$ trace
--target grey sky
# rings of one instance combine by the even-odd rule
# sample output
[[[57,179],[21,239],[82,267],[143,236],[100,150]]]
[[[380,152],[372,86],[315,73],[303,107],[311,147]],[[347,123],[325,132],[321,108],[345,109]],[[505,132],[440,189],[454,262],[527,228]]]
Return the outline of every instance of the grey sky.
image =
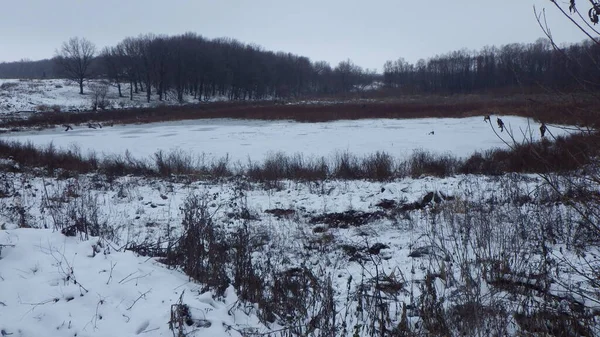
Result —
[[[313,61],[324,60],[335,66],[338,62],[349,58],[362,67],[381,69],[385,61],[403,57],[410,62],[461,48],[478,49],[486,45],[500,45],[515,42],[532,42],[544,35],[537,25],[532,7],[547,8],[548,21],[558,42],[580,42],[584,36],[562,18],[548,0],[373,0],[369,1],[347,0],[123,0],[4,0],[0,16],[0,61],[14,61],[24,58],[35,59],[50,58],[62,42],[73,36],[82,36],[94,42],[99,48],[116,44],[125,37],[148,33],[172,35],[192,31],[209,38],[230,37],[245,43],[255,43],[269,50],[290,52],[310,57]]]

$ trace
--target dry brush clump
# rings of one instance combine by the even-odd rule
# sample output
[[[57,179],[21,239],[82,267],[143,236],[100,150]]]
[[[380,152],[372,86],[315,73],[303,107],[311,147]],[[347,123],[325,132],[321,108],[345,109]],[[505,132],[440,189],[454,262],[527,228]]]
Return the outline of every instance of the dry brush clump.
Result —
[[[317,159],[307,158],[300,154],[289,156],[281,152],[277,153],[273,153],[267,156],[262,163],[250,162],[247,167],[246,175],[256,181],[275,181],[292,177],[301,181],[315,181],[327,179],[329,168],[324,158]]]
[[[306,267],[287,267],[282,261],[283,254],[274,253],[271,249],[272,233],[258,233],[250,227],[244,211],[243,193],[238,193],[232,201],[240,205],[239,211],[231,214],[237,225],[233,228],[215,217],[214,195],[204,194],[193,194],[188,197],[181,209],[183,214],[183,232],[181,237],[173,238],[162,261],[173,267],[180,267],[190,278],[204,286],[204,290],[212,290],[218,298],[223,295],[228,287],[233,286],[240,300],[237,307],[250,313],[255,313],[264,324],[269,325],[276,323],[283,327],[273,336],[329,336],[336,335],[337,324],[335,320],[336,310],[331,277],[323,272],[317,272]]]
[[[414,178],[424,175],[443,177],[452,176],[458,172],[461,161],[449,154],[434,154],[430,152],[422,150],[415,150],[405,164],[405,169],[410,176]]]
[[[47,218],[51,221],[44,225],[60,232],[67,236],[75,236],[80,235],[86,239],[91,236],[105,238],[109,240],[114,240],[116,234],[114,230],[108,223],[108,218],[102,211],[102,205],[98,195],[90,187],[93,182],[81,180],[77,178],[70,178],[48,185],[43,181],[42,199],[40,207],[41,214],[48,214]]]
[[[380,152],[360,157],[348,152],[341,152],[331,157],[306,157],[300,154],[290,155],[280,152],[270,154],[261,162],[233,165],[227,156],[211,161],[181,150],[174,150],[169,152],[157,151],[151,159],[136,158],[129,150],[122,155],[111,155],[100,158],[93,152],[84,155],[79,148],[59,149],[52,144],[39,148],[30,143],[22,143],[4,140],[0,140],[0,154],[17,164],[5,169],[12,170],[44,169],[48,175],[62,174],[66,175],[92,173],[100,173],[112,177],[130,175],[156,177],[186,177],[190,179],[217,179],[241,175],[249,177],[252,181],[275,182],[283,179],[302,181],[320,181],[328,179],[387,181],[409,176],[415,178],[426,176],[446,177],[461,174],[501,175],[507,173],[534,173],[567,172],[581,169],[591,164],[600,152],[600,137],[595,130],[547,140],[514,144],[510,149],[493,149],[481,153],[477,152],[465,159],[454,157],[448,154],[439,154],[417,149],[405,161],[400,161],[388,153]]]
[[[600,332],[598,308],[597,274],[600,262],[597,258],[600,247],[593,233],[597,234],[587,221],[599,222],[598,213],[586,212],[578,214],[572,207],[583,207],[595,197],[591,196],[585,201],[563,198],[566,185],[557,190],[548,184],[536,187],[534,191],[527,188],[526,181],[520,181],[517,175],[503,177],[499,189],[491,195],[473,196],[469,199],[458,198],[428,210],[427,220],[428,236],[427,240],[429,267],[418,303],[421,325],[412,327],[413,331],[439,336],[493,336],[516,335],[541,336],[597,336]],[[485,191],[484,186],[469,186],[470,191]],[[576,234],[585,231],[585,237]]]
[[[478,152],[466,159],[458,169],[459,173],[472,174],[497,175],[508,172],[525,173],[545,173],[560,172],[564,173],[578,170],[592,163],[600,153],[600,134],[596,131],[586,131],[566,136],[558,136],[550,140],[544,139],[539,142],[528,142],[511,144],[509,148],[488,150],[482,153]]]

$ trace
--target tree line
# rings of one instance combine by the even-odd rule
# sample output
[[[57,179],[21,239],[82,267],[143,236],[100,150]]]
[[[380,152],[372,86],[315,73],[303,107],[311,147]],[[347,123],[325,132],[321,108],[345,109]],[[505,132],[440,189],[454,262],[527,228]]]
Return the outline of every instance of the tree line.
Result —
[[[333,67],[325,61],[312,62],[309,58],[289,53],[268,51],[257,45],[247,44],[228,38],[208,39],[194,33],[187,33],[182,35],[170,36],[149,34],[126,38],[116,45],[98,51],[93,43],[83,38],[73,38],[63,44],[52,61],[54,66],[51,71],[45,69],[41,72],[57,77],[66,77],[78,82],[83,94],[83,82],[90,78],[106,78],[118,87],[120,96],[127,94],[133,99],[134,93],[144,93],[148,102],[154,97],[159,100],[172,99],[182,100],[187,94],[201,101],[218,96],[234,100],[299,97],[319,95],[344,94],[364,88],[378,76],[374,70],[363,69],[348,59]],[[40,72],[39,66],[49,64],[41,62],[17,62],[0,64],[0,77],[29,77],[32,72]]]
[[[37,60],[35,61],[27,59],[23,59],[19,61],[9,62],[0,62],[0,78],[5,79],[14,79],[51,78],[57,78],[54,61],[50,59]]]
[[[459,50],[433,57],[427,60],[422,59],[412,64],[401,58],[394,61],[387,61],[384,65],[384,82],[387,87],[398,88],[405,92],[446,93],[467,93],[501,88],[528,87],[536,88],[545,87],[568,89],[587,87],[591,89],[600,89],[600,45],[587,41],[557,48],[548,39],[538,39],[535,43],[525,44],[514,43],[498,47],[485,47],[478,51]]]
[[[568,89],[585,87],[598,89],[600,76],[600,45],[589,41],[557,48],[546,38],[529,44],[510,44],[499,47],[487,46],[478,51],[458,50],[411,64],[402,58],[385,62],[382,75],[354,64],[350,59],[341,62],[335,67],[324,61],[313,62],[309,58],[289,53],[268,51],[257,45],[245,44],[230,38],[208,39],[194,33],[171,36],[149,34],[126,38],[117,44],[98,51],[93,43],[83,38],[72,38],[58,49],[54,58],[49,60],[0,63],[0,78],[49,78],[66,77],[78,82],[82,94],[85,80],[92,78],[105,78],[118,87],[119,95],[132,97],[142,92],[148,100],[183,100],[184,96],[190,96],[200,101],[219,96],[232,100],[302,97],[325,95],[341,95],[364,89],[375,81],[382,80],[386,87],[395,89],[401,93],[467,93],[518,87],[536,88],[545,87]]]
[[[186,93],[200,100],[218,96],[224,96],[232,100],[296,97],[318,94],[328,94],[347,93],[363,83],[372,81],[367,72],[349,60],[340,62],[334,69],[326,62],[312,62],[309,58],[288,53],[268,51],[257,45],[245,44],[233,39],[223,38],[209,40],[193,33],[171,36],[144,35],[134,38],[127,38],[115,46],[102,50],[99,57],[104,66],[105,75],[114,83],[128,83],[131,96],[133,91],[143,90],[149,100],[152,93],[156,93],[160,101],[171,92],[180,101]]]

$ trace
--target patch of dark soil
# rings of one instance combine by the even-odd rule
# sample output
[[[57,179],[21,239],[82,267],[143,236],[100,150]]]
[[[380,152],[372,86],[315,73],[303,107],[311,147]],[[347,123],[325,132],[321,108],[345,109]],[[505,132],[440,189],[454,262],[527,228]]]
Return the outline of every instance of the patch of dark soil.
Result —
[[[376,255],[380,254],[381,250],[390,248],[389,246],[382,243],[376,243],[370,247],[361,247],[354,245],[344,244],[339,246],[342,251],[349,257],[349,261],[363,261],[368,260],[367,254]]]
[[[364,257],[362,253],[362,249],[359,247],[354,245],[344,244],[339,246],[345,254],[349,257],[349,261],[355,261],[364,260]]]
[[[397,204],[395,200],[386,199],[382,199],[380,202],[374,205],[383,209],[389,210],[394,208],[398,205]]]
[[[430,205],[441,203],[448,200],[452,200],[455,198],[452,196],[448,196],[441,192],[435,192],[431,191],[433,192],[429,192],[422,197],[421,200],[410,203],[406,203],[399,206],[397,210],[404,212],[416,210],[421,210]]]
[[[313,232],[316,233],[323,233],[327,231],[327,228],[323,226],[317,226],[313,228]]]
[[[388,249],[389,247],[390,246],[381,243],[377,243],[373,245],[368,249],[368,253],[372,255],[378,255],[382,249]]]
[[[238,219],[256,221],[260,220],[260,218],[258,215],[251,212],[247,209],[246,210],[245,208],[238,212],[231,212],[227,213],[227,216],[231,219]]]
[[[435,255],[436,251],[435,247],[431,246],[423,246],[414,249],[410,252],[408,256],[410,257],[417,258],[423,257],[427,255]]]
[[[358,227],[385,217],[385,213],[381,211],[371,212],[364,212],[351,210],[346,212],[336,213],[328,213],[312,217],[309,221],[310,224],[326,224],[330,228],[341,228]]]
[[[289,218],[295,214],[295,210],[291,209],[284,209],[276,208],[274,209],[269,209],[264,211],[265,213],[272,214],[277,218],[280,219],[285,218]]]

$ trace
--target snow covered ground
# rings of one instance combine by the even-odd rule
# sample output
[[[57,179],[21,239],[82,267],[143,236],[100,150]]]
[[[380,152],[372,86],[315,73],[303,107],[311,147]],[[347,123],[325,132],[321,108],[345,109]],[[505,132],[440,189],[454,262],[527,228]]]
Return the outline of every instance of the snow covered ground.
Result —
[[[2,177],[13,183],[9,193],[18,192],[20,197],[0,199],[1,216],[0,244],[4,245],[0,258],[0,330],[19,336],[131,336],[135,335],[170,336],[168,324],[171,305],[176,303],[185,290],[184,302],[192,308],[194,319],[211,327],[192,326],[188,331],[196,330],[195,336],[239,336],[238,330],[251,328],[255,331],[268,331],[254,316],[237,309],[235,292],[230,288],[223,300],[214,300],[211,293],[204,293],[181,272],[170,270],[156,261],[121,249],[125,243],[155,241],[169,232],[181,231],[182,207],[187,196],[194,194],[211,196],[211,211],[216,222],[239,227],[244,221],[230,217],[246,199],[243,207],[253,214],[251,229],[253,233],[267,233],[276,253],[274,258],[291,268],[307,263],[315,268],[328,268],[327,272],[335,276],[336,297],[343,298],[349,277],[360,281],[362,269],[359,261],[352,262],[339,246],[369,247],[376,243],[385,244],[382,272],[408,277],[408,282],[418,282],[423,276],[423,270],[414,271],[416,261],[408,255],[418,245],[425,229],[421,226],[418,214],[414,220],[385,218],[360,226],[328,230],[336,238],[320,248],[320,253],[308,250],[303,245],[319,238],[323,234],[314,234],[310,218],[322,214],[348,211],[369,212],[381,210],[376,204],[385,199],[410,202],[418,200],[429,191],[440,191],[447,195],[454,195],[476,181],[463,177],[443,179],[407,179],[391,183],[345,182],[324,182],[322,186],[283,181],[281,190],[265,190],[256,185],[244,188],[245,197],[239,197],[239,183],[209,184],[201,182],[190,185],[134,178],[124,178],[111,183],[99,181],[92,176],[64,181],[46,180],[17,174]],[[98,221],[116,230],[116,241],[94,238],[83,240],[77,237],[68,237],[48,229],[18,229],[19,215],[12,211],[17,205],[27,210],[26,223],[36,228],[53,227],[53,219],[62,217],[60,207],[78,204],[84,200],[94,200],[87,206],[96,207]],[[265,211],[278,208],[291,210],[296,215],[282,218]],[[493,187],[493,181],[483,178],[482,183],[488,181]]]
[[[241,336],[279,331],[281,325],[260,323],[255,305],[241,301],[231,286],[222,297],[201,290],[204,286],[190,281],[179,269],[168,269],[155,258],[142,257],[124,248],[139,245],[164,246],[166,242],[182,233],[185,203],[192,195],[202,198],[215,224],[228,234],[246,226],[257,243],[252,259],[259,266],[271,263],[281,272],[305,268],[331,280],[338,311],[336,321],[347,323],[347,335],[371,336],[377,305],[367,305],[383,279],[392,289],[384,295],[389,307],[390,326],[397,326],[405,303],[409,323],[418,322],[427,272],[441,272],[433,286],[447,307],[465,295],[464,279],[480,281],[476,293],[492,309],[498,299],[508,311],[515,302],[505,300],[514,296],[489,284],[496,279],[483,273],[481,263],[502,261],[509,254],[514,274],[495,275],[505,282],[517,274],[521,283],[531,281],[528,277],[540,259],[539,243],[544,234],[533,220],[542,217],[559,228],[550,249],[556,261],[557,281],[548,287],[554,295],[587,286],[570,266],[585,265],[567,250],[574,242],[566,243],[578,220],[576,214],[568,214],[559,199],[552,199],[543,179],[527,175],[509,175],[498,177],[472,176],[406,178],[388,182],[326,180],[310,182],[280,181],[267,186],[235,177],[230,180],[183,182],[139,177],[123,177],[111,180],[101,176],[89,175],[65,179],[37,177],[31,174],[0,172],[0,332],[2,336],[170,336],[171,307],[180,300],[189,306],[193,320],[184,330],[191,336]],[[419,149],[465,157],[474,151],[506,146],[507,132],[498,133],[494,117],[492,126],[478,117],[459,119],[364,120],[317,123],[216,119],[105,127],[97,130],[78,125],[66,133],[63,128],[3,133],[0,138],[68,148],[75,145],[82,150],[117,155],[129,150],[136,158],[149,157],[158,150],[181,150],[210,158],[228,157],[233,161],[261,160],[270,152],[328,157],[340,151],[360,155],[383,151],[400,159]],[[518,142],[526,138],[539,141],[538,126],[523,118],[504,116],[504,123]],[[103,238],[67,237],[52,229],[74,224],[82,219],[101,227]],[[28,109],[43,101],[36,99],[46,86],[69,84],[47,81],[33,89],[29,105],[11,105],[10,109]],[[548,126],[553,136],[567,133],[563,128]],[[515,321],[506,329],[516,331]],[[321,298],[311,304],[319,308]]]
[[[176,304],[180,297],[190,306],[195,319],[192,329],[201,330],[203,335],[216,336],[242,336],[234,330],[227,332],[229,326],[240,330],[248,326],[261,328],[256,318],[249,317],[236,309],[229,313],[237,298],[231,287],[222,301],[215,301],[209,293],[199,293],[200,286],[189,281],[183,273],[168,269],[154,260],[142,257],[127,251],[117,251],[106,242],[96,239],[82,240],[45,229],[20,229],[9,231],[0,231],[0,243],[8,245],[3,249],[0,261],[0,329],[2,336],[152,336],[172,336],[169,326],[171,304]]]
[[[168,269],[154,258],[142,257],[123,249],[125,245],[141,245],[176,237],[182,231],[183,211],[187,198],[195,195],[209,201],[206,205],[216,226],[229,232],[246,225],[253,239],[262,241],[252,260],[273,263],[283,271],[306,267],[317,275],[331,276],[338,311],[337,322],[346,321],[351,331],[358,326],[359,336],[370,336],[368,312],[359,312],[358,299],[365,286],[371,287],[379,275],[400,288],[386,296],[394,324],[398,324],[402,303],[409,305],[409,320],[416,323],[419,313],[413,308],[418,305],[425,274],[442,261],[446,276],[435,283],[439,296],[447,297],[447,305],[460,293],[465,262],[477,273],[476,266],[480,258],[499,258],[507,253],[514,254],[516,272],[526,277],[528,268],[539,260],[537,230],[526,227],[527,215],[539,217],[539,201],[522,204],[514,203],[516,196],[543,196],[544,181],[532,176],[484,177],[480,176],[459,176],[441,179],[436,178],[406,179],[383,183],[361,181],[281,182],[273,189],[243,181],[178,183],[164,180],[128,177],[110,181],[93,175],[67,179],[44,179],[22,174],[4,173],[2,179],[0,206],[0,245],[4,245],[0,254],[0,330],[15,336],[131,336],[136,335],[171,336],[168,326],[171,308],[185,290],[183,302],[192,309],[193,324],[186,328],[190,336],[240,336],[242,331],[266,332],[280,329],[275,323],[267,326],[260,323],[252,306],[239,302],[231,286],[223,298],[200,291],[201,285],[191,282],[180,271]],[[490,228],[469,228],[484,235],[476,240],[489,240],[490,247],[481,250],[485,255],[457,255],[463,235],[460,217],[488,204],[493,204],[500,223],[490,216]],[[70,223],[81,216],[108,228],[111,237],[85,239],[68,237],[51,230],[58,223]],[[485,281],[480,290],[482,298],[502,299],[505,309],[510,304],[502,291],[492,290]],[[553,292],[560,294],[578,278],[561,269],[563,283],[552,285]],[[564,259],[563,245],[552,250],[558,260]],[[423,203],[430,191],[444,198]],[[415,203],[422,203],[423,208],[400,210]],[[22,225],[44,229],[16,228]]]
[[[90,129],[83,125],[66,132],[61,127],[39,131],[30,131],[1,134],[2,139],[26,141],[42,146],[52,142],[55,146],[66,148],[76,144],[82,151],[92,150],[97,153],[112,154],[121,154],[128,150],[137,158],[147,158],[159,150],[169,151],[178,149],[209,159],[221,158],[227,156],[233,161],[245,163],[249,159],[260,162],[268,153],[279,152],[290,154],[300,153],[308,157],[315,156],[329,157],[342,151],[357,155],[371,154],[377,151],[384,151],[397,158],[405,158],[418,148],[436,153],[448,153],[461,157],[466,157],[477,151],[506,146],[505,141],[512,142],[507,132],[499,132],[493,119],[492,124],[499,136],[479,116],[470,118],[381,119],[347,120],[318,123],[301,123],[290,121],[271,121],[216,119],[194,120],[134,125],[118,125],[96,129]],[[526,139],[539,140],[539,125],[525,118],[503,115],[503,121],[518,143]],[[549,126],[549,131],[554,135],[562,135],[568,131],[558,127]]]
[[[84,84],[84,95],[79,95],[79,87],[77,83],[63,79],[0,79],[0,114],[9,114],[21,111],[52,111],[56,109],[63,111],[91,111],[94,86],[103,85],[101,81],[91,80]],[[125,97],[119,97],[117,87],[109,84],[106,98],[112,108],[152,107],[161,104],[181,104],[175,99],[169,96],[164,102],[159,102],[157,97],[153,96],[149,104],[144,93],[134,94],[134,99],[130,101],[128,85],[122,85],[122,92]],[[185,96],[183,104],[193,102],[193,97]]]

